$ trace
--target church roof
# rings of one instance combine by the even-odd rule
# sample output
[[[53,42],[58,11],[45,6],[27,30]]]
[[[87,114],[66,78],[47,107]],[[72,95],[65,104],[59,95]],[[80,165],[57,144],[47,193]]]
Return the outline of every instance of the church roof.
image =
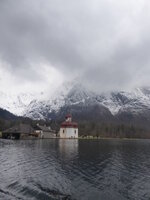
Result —
[[[79,125],[75,122],[68,122],[66,121],[61,124],[61,128],[77,128],[78,126]]]

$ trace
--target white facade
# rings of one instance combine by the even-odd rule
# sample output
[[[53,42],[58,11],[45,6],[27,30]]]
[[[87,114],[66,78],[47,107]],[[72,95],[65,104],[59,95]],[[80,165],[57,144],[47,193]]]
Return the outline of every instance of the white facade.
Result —
[[[45,139],[56,138],[56,134],[53,132],[44,132],[43,130],[41,137],[41,138]]]
[[[60,129],[59,136],[60,134],[60,138],[78,138],[78,128],[67,127],[65,128],[61,127]]]
[[[45,124],[44,126],[37,124],[37,130],[35,130],[35,133],[38,134],[38,137],[44,139],[56,138],[56,132],[51,129],[51,127],[47,127]]]
[[[67,115],[65,120],[61,125],[61,127],[59,133],[59,137],[62,138],[78,138],[78,124],[76,122],[72,122],[72,117],[69,113],[69,115]]]

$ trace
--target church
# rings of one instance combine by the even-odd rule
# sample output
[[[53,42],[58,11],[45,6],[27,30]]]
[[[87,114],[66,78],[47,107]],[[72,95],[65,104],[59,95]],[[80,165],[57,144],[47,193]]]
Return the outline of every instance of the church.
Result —
[[[76,122],[72,122],[72,117],[69,113],[66,117],[66,119],[61,125],[59,134],[60,138],[78,138],[78,124]]]

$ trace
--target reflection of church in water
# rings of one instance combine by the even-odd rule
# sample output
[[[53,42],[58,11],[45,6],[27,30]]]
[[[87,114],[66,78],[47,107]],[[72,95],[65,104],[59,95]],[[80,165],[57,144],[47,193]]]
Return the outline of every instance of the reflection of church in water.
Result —
[[[58,140],[59,150],[60,155],[61,155],[63,161],[67,160],[65,159],[70,160],[70,159],[72,160],[77,158],[78,156],[79,141],[77,140],[72,140],[68,139],[70,140],[65,139],[64,141],[64,139],[60,140],[62,139]]]
[[[72,122],[72,117],[69,113],[66,117],[66,119],[61,125],[59,134],[60,138],[78,138],[78,124],[76,122]]]

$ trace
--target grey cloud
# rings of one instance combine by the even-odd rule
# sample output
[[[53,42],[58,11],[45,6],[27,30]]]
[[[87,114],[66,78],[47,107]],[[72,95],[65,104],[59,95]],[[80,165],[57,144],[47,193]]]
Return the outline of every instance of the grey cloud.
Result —
[[[139,75],[141,74],[141,79],[140,84],[150,84],[146,74],[149,70],[150,58],[149,59],[150,43],[149,37],[150,31],[149,13],[150,5],[146,0],[141,1],[129,0],[125,1],[111,0],[92,1],[88,0],[77,1],[69,0],[21,0],[0,0],[0,58],[8,63],[9,70],[15,73],[17,77],[21,77],[26,81],[30,80],[35,81],[43,78],[38,70],[38,63],[46,63],[52,65],[62,73],[67,76],[78,76],[86,84],[88,84],[94,88],[102,90],[109,89],[127,88],[139,84]],[[33,67],[34,63],[37,67]]]

